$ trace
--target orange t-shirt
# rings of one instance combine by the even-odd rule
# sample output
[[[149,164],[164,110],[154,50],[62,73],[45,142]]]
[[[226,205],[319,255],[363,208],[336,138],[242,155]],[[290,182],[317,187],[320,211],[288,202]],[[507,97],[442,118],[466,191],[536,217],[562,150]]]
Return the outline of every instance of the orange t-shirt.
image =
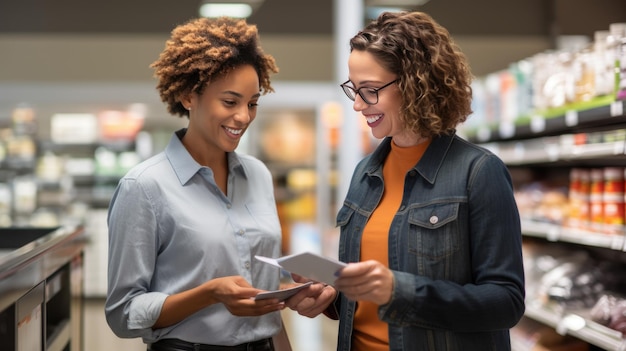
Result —
[[[383,165],[383,176],[385,183],[385,187],[381,201],[370,217],[363,231],[361,246],[361,261],[374,260],[388,266],[388,234],[391,223],[401,203],[404,187],[404,179],[407,172],[419,161],[430,142],[429,141],[410,147],[398,147],[391,141],[391,150]],[[388,325],[379,319],[377,313],[378,305],[368,301],[358,301],[356,309],[353,328],[352,351],[389,351]]]

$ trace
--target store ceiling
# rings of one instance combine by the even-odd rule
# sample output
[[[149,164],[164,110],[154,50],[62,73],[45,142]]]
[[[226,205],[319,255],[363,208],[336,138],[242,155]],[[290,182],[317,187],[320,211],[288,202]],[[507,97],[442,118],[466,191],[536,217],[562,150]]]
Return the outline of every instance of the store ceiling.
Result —
[[[197,17],[200,0],[0,0],[0,36],[21,41],[22,36],[15,34],[29,34],[44,38],[48,35],[152,35],[167,36],[173,27],[191,18]],[[554,39],[557,35],[593,35],[594,31],[608,28],[608,24],[616,22],[626,22],[626,0],[431,0],[426,4],[417,8],[430,14],[456,36],[499,36],[498,40],[515,40],[515,36],[545,37]],[[0,96],[0,119],[11,114],[10,110],[15,104],[12,98],[20,101],[24,99],[38,108],[38,115],[45,119],[57,112],[72,112],[99,111],[103,100],[115,104],[114,109],[124,105],[130,99],[150,104],[150,114],[158,117],[147,121],[153,125],[179,122],[170,116],[162,114],[163,108],[151,84],[137,86],[130,84],[91,87],[83,85],[52,89],[49,85],[38,83],[35,87],[28,85],[24,87],[11,85],[11,97]],[[334,2],[343,0],[264,0],[263,4],[248,21],[257,25],[262,35],[317,36],[332,36],[334,23]],[[323,93],[297,95],[308,101],[314,96],[324,99]],[[319,89],[327,94],[328,89]]]
[[[595,30],[606,29],[609,23],[626,21],[626,0],[517,0],[513,1],[491,0],[430,0],[427,4],[418,8],[429,13],[450,30],[453,35],[546,35],[592,35]],[[199,0],[111,0],[101,1],[79,0],[1,0],[0,5],[0,33],[134,33],[168,33],[175,25],[198,15]],[[333,31],[333,0],[265,0],[249,21],[258,25],[261,33],[296,35],[330,35]]]

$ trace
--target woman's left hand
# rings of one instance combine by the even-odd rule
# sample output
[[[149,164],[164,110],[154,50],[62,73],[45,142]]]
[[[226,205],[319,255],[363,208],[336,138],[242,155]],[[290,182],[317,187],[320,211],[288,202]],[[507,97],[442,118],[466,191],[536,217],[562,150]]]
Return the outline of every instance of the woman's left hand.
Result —
[[[335,281],[335,288],[344,294],[348,299],[356,301],[359,300],[366,301],[370,301],[378,305],[382,305],[387,304],[390,300],[392,295],[394,280],[394,276],[391,270],[382,264],[374,260],[370,260],[362,262],[351,263],[342,269],[339,276]]]
[[[322,283],[314,283],[303,289],[296,294],[285,301],[285,305],[291,309],[298,312],[300,315],[313,318],[322,313],[332,304],[337,294],[336,290],[332,287]],[[305,278],[292,273],[292,277],[296,282],[303,283],[307,282],[309,280]]]

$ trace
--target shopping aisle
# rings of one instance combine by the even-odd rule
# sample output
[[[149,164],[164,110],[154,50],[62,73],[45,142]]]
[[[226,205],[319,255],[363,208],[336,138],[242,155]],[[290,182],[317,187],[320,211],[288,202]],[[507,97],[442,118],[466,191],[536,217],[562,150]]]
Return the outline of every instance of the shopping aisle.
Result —
[[[331,351],[336,349],[336,339],[338,323],[323,316],[313,319],[300,316],[290,310],[284,310],[283,316],[288,334],[294,351]],[[140,339],[120,339],[112,333],[107,324],[104,315],[104,299],[98,298],[89,298],[85,300],[84,351],[108,351],[113,350],[136,351],[145,351],[146,347]]]

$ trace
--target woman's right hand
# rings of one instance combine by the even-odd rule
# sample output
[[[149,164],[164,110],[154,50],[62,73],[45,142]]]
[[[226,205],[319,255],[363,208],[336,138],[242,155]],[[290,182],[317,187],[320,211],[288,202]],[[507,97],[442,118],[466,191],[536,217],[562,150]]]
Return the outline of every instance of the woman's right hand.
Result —
[[[213,279],[206,283],[207,287],[215,300],[225,305],[230,313],[237,316],[257,316],[284,309],[284,304],[277,299],[255,300],[254,297],[262,290],[252,287],[242,276],[229,276]]]
[[[284,309],[284,304],[276,299],[258,300],[252,298],[262,290],[252,287],[242,276],[229,276],[210,280],[195,288],[168,296],[165,301],[158,319],[152,328],[157,329],[173,325],[179,322],[200,310],[216,303],[222,303],[231,314],[238,316],[258,316]]]

